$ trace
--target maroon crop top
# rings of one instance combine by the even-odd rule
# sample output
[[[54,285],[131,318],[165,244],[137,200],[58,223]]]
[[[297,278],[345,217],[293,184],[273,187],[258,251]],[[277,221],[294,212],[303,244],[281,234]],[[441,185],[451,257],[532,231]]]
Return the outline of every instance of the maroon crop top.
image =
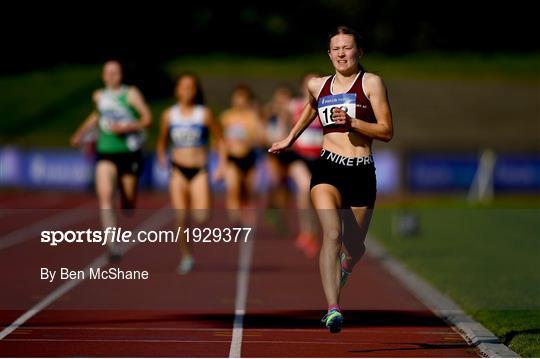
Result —
[[[363,85],[363,79],[365,72],[361,70],[346,93],[336,94],[332,94],[332,86],[336,75],[333,75],[326,80],[321,90],[317,99],[317,104],[318,116],[323,127],[324,134],[332,132],[346,132],[350,130],[342,125],[336,125],[332,119],[332,115],[333,109],[337,107],[341,108],[348,113],[351,118],[360,119],[367,122],[375,123],[376,119],[370,102],[364,92]]]

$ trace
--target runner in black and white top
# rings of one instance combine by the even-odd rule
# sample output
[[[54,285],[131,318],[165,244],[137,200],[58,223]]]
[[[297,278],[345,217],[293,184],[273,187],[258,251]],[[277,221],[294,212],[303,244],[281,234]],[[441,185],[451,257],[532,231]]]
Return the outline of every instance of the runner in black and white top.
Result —
[[[211,195],[208,171],[210,135],[212,135],[220,156],[217,169],[214,174],[214,181],[223,179],[226,152],[221,131],[210,110],[205,106],[201,87],[198,78],[192,74],[184,74],[178,78],[176,89],[177,104],[166,110],[162,115],[160,132],[157,145],[157,152],[160,163],[163,167],[167,166],[167,146],[171,144],[170,155],[170,164],[172,168],[169,181],[169,189],[173,208],[176,209],[177,226],[184,227],[187,219],[187,210],[190,210],[191,218],[199,225],[203,224],[208,220],[211,203]],[[182,259],[177,270],[179,274],[186,274],[191,271],[194,264],[192,252],[186,241],[181,240]]]

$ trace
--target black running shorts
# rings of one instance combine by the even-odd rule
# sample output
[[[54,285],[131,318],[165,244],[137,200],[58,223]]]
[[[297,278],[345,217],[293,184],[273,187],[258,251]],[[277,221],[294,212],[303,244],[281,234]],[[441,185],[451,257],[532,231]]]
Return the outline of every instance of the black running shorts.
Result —
[[[323,149],[320,157],[313,166],[312,177],[310,185],[311,189],[319,184],[328,184],[333,186],[340,192],[342,199],[342,208],[359,207],[364,207],[373,208],[376,197],[376,182],[375,167],[372,156],[358,157],[345,157],[328,151]]]
[[[117,153],[97,153],[97,162],[104,160],[112,162],[116,166],[118,175],[120,176],[125,174],[129,174],[134,175],[139,177],[142,172],[144,163],[144,159],[141,151],[135,151],[137,152]]]

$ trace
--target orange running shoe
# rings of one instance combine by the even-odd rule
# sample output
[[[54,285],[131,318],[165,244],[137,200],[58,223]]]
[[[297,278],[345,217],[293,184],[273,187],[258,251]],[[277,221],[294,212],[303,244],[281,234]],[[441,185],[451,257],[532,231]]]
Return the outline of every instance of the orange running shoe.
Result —
[[[296,247],[302,251],[306,257],[310,258],[314,258],[319,253],[320,247],[319,242],[314,234],[308,232],[304,232],[299,234],[296,241]]]

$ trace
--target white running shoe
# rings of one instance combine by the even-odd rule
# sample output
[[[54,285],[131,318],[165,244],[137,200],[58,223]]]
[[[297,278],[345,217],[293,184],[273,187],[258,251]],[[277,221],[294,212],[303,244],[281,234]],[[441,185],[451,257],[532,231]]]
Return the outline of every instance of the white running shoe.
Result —
[[[194,261],[193,256],[189,255],[184,255],[186,256],[183,256],[181,261],[177,269],[177,273],[181,275],[185,275],[189,273],[193,268],[194,264]]]

